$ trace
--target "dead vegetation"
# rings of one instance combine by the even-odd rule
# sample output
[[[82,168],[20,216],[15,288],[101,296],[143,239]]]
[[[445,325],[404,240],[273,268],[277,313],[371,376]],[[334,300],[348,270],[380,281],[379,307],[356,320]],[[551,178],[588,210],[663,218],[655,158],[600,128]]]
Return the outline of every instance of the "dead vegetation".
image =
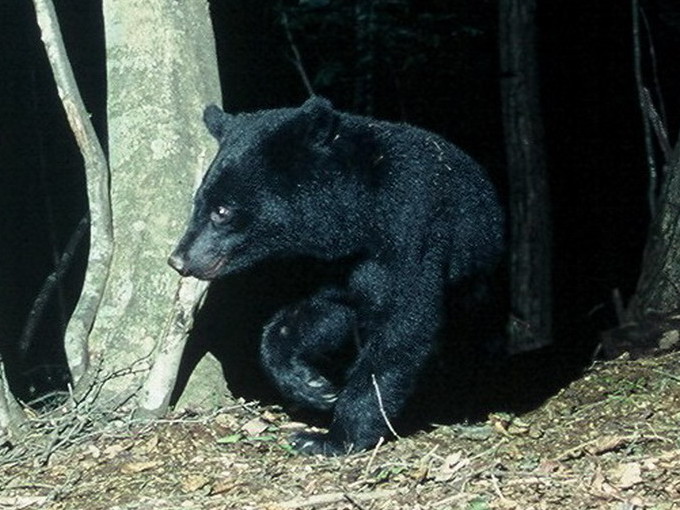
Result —
[[[291,451],[285,439],[296,426],[279,408],[241,402],[212,415],[184,415],[150,423],[137,422],[124,416],[97,418],[83,412],[56,410],[29,420],[30,431],[22,443],[3,446],[0,459],[0,508],[97,509],[375,509],[589,509],[680,509],[680,352],[656,358],[630,361],[624,359],[598,364],[536,409],[520,416],[495,412],[479,423],[443,425],[380,445],[375,450],[344,458],[302,457]]]

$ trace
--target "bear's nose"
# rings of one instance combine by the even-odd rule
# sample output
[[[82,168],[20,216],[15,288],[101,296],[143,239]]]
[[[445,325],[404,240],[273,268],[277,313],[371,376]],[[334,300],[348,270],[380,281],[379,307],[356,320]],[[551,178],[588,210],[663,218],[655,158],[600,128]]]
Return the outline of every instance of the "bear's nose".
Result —
[[[178,253],[174,252],[169,256],[168,260],[168,264],[174,269],[182,276],[187,276],[188,272],[186,267],[184,258]]]

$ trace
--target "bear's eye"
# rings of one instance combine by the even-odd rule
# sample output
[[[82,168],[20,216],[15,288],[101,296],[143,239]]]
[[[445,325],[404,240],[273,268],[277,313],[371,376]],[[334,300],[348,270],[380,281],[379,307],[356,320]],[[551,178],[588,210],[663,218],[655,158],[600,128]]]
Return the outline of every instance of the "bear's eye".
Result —
[[[211,221],[215,224],[220,225],[226,224],[232,220],[234,216],[234,212],[233,208],[225,206],[218,206],[211,212],[210,217]]]

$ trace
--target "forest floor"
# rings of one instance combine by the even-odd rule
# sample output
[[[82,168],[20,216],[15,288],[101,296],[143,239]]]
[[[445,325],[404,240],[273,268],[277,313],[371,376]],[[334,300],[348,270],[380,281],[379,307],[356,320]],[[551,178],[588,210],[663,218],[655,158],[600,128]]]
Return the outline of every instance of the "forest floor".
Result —
[[[516,414],[491,412],[477,421],[434,426],[385,443],[370,451],[342,458],[305,457],[292,453],[285,438],[297,427],[279,407],[240,402],[209,416],[185,414],[164,421],[142,424],[118,419],[101,430],[84,425],[63,442],[64,431],[51,434],[51,443],[29,457],[30,445],[17,444],[0,452],[0,509],[262,509],[346,509],[351,510],[416,509],[618,509],[680,510],[680,352],[649,359],[597,362],[550,394],[530,410]],[[58,429],[58,416],[52,423]]]

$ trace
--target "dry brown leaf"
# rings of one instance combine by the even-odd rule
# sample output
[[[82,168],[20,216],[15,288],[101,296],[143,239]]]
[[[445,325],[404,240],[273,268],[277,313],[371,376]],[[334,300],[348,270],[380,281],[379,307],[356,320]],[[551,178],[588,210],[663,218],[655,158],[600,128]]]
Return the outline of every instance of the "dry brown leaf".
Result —
[[[616,497],[619,493],[618,489],[611,484],[607,479],[603,473],[603,472],[598,469],[598,470],[591,479],[590,488],[592,492],[597,493],[602,496],[610,496]]]
[[[634,509],[640,508],[640,509],[644,508],[648,507],[647,506],[642,498],[638,496],[633,496],[628,502],[629,505]]]
[[[530,438],[535,439],[539,439],[543,437],[545,433],[545,432],[536,426],[532,424],[529,429],[528,434]]]
[[[501,498],[494,504],[499,508],[507,510],[512,510],[516,509],[521,508],[519,504],[515,501],[505,498]]]
[[[219,414],[213,419],[213,423],[222,427],[229,428],[233,427],[236,418],[232,415],[226,414]]]
[[[663,489],[669,496],[672,500],[675,499],[680,500],[680,482],[673,481],[663,488]]]
[[[642,476],[641,478],[642,469],[640,463],[627,463],[621,465],[612,472],[612,480],[616,480],[617,486],[622,489],[627,489],[633,487],[633,486],[642,482]]]
[[[665,469],[674,469],[680,462],[680,452],[676,451],[671,451],[673,452],[668,452],[663,454],[658,457],[659,467]]]
[[[537,468],[536,468],[538,472],[547,474],[552,473],[556,473],[564,468],[564,464],[558,461],[549,459],[545,459],[540,462]]]
[[[101,464],[105,462],[106,461],[99,460],[92,458],[85,458],[87,459],[80,460],[78,464],[80,468],[86,471],[90,469],[99,464]]]
[[[280,430],[295,430],[304,429],[308,426],[306,424],[301,422],[292,421],[290,422],[282,423],[279,427]]]
[[[443,482],[450,481],[454,477],[456,473],[469,464],[469,459],[462,457],[462,452],[458,451],[449,455],[445,458],[443,463],[434,473],[434,480],[437,482]]]
[[[653,471],[657,469],[658,469],[658,460],[657,458],[649,457],[651,458],[644,459],[642,462],[642,466],[645,471]]]
[[[592,455],[598,455],[609,452],[618,448],[625,444],[628,440],[622,436],[605,436],[584,447],[585,452]]]
[[[511,422],[509,418],[504,414],[500,413],[493,413],[488,415],[488,419],[493,429],[502,435],[509,436],[508,427]]]
[[[264,420],[271,423],[276,421],[279,417],[273,412],[267,409],[263,410],[261,415]]]
[[[418,482],[421,482],[425,480],[429,477],[430,467],[425,463],[421,463],[413,470],[408,472],[408,476]]]
[[[609,483],[605,481],[602,485],[601,489],[604,494],[618,498],[620,497],[619,493],[620,494],[618,489]]]
[[[163,463],[160,461],[147,461],[145,462],[133,462],[125,464],[121,467],[121,472],[130,474],[137,473],[153,469],[161,465]]]
[[[231,478],[227,478],[222,480],[219,480],[213,484],[210,490],[210,495],[216,495],[226,493],[230,491],[239,484],[238,480]]]
[[[195,492],[201,489],[210,483],[210,478],[200,475],[189,475],[181,482],[181,486],[182,490],[186,493]]]
[[[93,444],[89,444],[86,449],[88,454],[94,458],[95,459],[97,459],[101,456],[102,452],[100,448]]]
[[[122,452],[128,450],[133,444],[125,444],[117,443],[109,446],[104,449],[103,453],[107,458],[111,459],[115,457]]]
[[[139,449],[142,453],[146,453],[155,451],[159,443],[160,439],[158,434],[154,434],[145,442],[141,445]]]
[[[243,425],[241,429],[246,435],[251,436],[257,436],[265,432],[269,425],[267,422],[258,417],[252,419]]]
[[[599,492],[603,492],[603,486],[605,483],[605,478],[603,474],[599,471],[597,471],[592,478],[590,483],[592,491]]]
[[[520,435],[528,433],[530,431],[531,425],[528,423],[518,418],[514,418],[510,423],[507,428],[508,432],[512,435]]]
[[[44,508],[44,504],[48,501],[49,498],[45,496],[18,496],[16,497],[0,497],[0,508],[10,508],[15,509],[32,508]]]

